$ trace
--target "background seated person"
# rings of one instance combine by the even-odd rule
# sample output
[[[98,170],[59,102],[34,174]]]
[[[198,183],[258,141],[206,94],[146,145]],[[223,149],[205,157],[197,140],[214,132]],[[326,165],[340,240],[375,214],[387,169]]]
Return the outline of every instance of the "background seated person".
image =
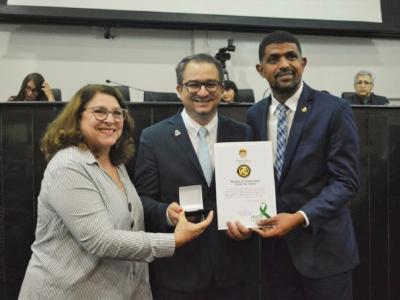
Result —
[[[41,74],[37,73],[30,73],[25,77],[23,81],[20,89],[17,95],[9,98],[8,101],[47,101],[52,102],[56,100],[53,94],[50,86],[48,82],[44,78]]]
[[[233,81],[227,80],[225,80],[223,84],[224,86],[224,90],[222,96],[222,102],[231,103],[236,102],[237,100],[238,93],[238,89],[236,85]]]
[[[376,95],[372,92],[374,85],[374,78],[371,72],[365,71],[361,71],[356,74],[354,81],[354,85],[355,93],[347,98],[352,105],[382,105],[390,103],[387,98],[383,96]]]

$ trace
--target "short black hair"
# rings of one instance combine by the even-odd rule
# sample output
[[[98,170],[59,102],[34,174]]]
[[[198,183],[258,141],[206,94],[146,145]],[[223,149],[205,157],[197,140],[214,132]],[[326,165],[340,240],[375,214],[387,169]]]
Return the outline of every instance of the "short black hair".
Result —
[[[261,63],[265,53],[265,48],[269,45],[275,43],[279,44],[288,43],[295,43],[301,55],[302,52],[299,40],[293,35],[290,33],[286,31],[274,31],[264,37],[259,46],[259,59]]]

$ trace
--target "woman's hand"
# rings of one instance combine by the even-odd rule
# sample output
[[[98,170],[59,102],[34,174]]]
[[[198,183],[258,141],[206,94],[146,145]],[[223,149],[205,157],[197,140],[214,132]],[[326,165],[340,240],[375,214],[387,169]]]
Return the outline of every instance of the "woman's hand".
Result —
[[[206,228],[210,225],[213,218],[213,211],[210,211],[206,219],[198,223],[192,223],[187,220],[183,210],[179,214],[178,222],[175,228],[175,236],[176,248],[180,247],[192,240],[196,238],[203,233]]]
[[[49,102],[54,102],[55,100],[55,98],[52,92],[51,87],[47,81],[44,81],[41,88],[44,93],[46,96]]]

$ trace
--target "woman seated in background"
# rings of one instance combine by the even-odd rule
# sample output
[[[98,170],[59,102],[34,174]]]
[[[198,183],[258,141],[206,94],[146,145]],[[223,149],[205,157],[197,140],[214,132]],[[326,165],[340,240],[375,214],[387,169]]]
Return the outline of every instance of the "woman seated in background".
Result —
[[[50,86],[48,82],[46,82],[44,78],[41,74],[37,73],[30,73],[25,77],[23,81],[20,89],[17,95],[9,98],[8,101],[47,101],[51,102],[56,100],[53,94]]]
[[[230,103],[235,102],[237,101],[238,91],[238,89],[236,85],[233,81],[227,80],[225,80],[223,86],[224,84],[224,90],[222,96],[222,102]]]
[[[37,221],[35,240],[31,248],[32,254],[20,292],[19,299],[152,299],[148,275],[148,263],[159,257],[172,256],[176,248],[181,246],[200,235],[210,223],[213,217],[212,211],[205,220],[197,224],[188,222],[181,207],[176,203],[170,204],[167,209],[170,223],[176,225],[174,233],[144,233],[144,220],[142,203],[129,177],[124,165],[133,155],[133,120],[130,116],[120,93],[112,87],[103,85],[87,85],[79,90],[56,119],[49,125],[41,143],[41,148],[48,162],[44,175],[38,200]]]

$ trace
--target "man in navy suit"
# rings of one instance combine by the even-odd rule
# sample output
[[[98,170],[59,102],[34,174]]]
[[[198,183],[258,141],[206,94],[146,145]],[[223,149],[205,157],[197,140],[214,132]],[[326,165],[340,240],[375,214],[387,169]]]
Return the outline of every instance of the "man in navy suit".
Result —
[[[359,71],[356,75],[354,79],[354,85],[355,93],[346,97],[346,98],[350,103],[352,105],[382,105],[389,104],[389,100],[386,97],[377,95],[372,92],[374,85],[374,77],[371,72],[365,71]]]
[[[254,230],[264,238],[265,277],[267,290],[271,300],[300,299],[315,300],[323,299],[327,300],[352,299],[352,270],[359,262],[358,251],[348,205],[358,188],[359,143],[357,130],[350,107],[345,100],[314,90],[302,81],[302,76],[307,60],[302,55],[300,44],[297,38],[285,31],[275,31],[265,37],[259,47],[259,56],[260,62],[257,66],[258,73],[268,81],[272,92],[270,96],[262,100],[249,109],[247,116],[248,123],[253,129],[256,140],[268,140],[272,141],[276,161],[275,168],[277,215],[260,223],[263,227]],[[281,106],[285,108],[282,116],[278,115]]]
[[[218,114],[217,109],[223,90],[223,75],[221,65],[209,54],[197,54],[183,59],[176,67],[177,81],[177,90],[183,103],[184,109],[173,116],[144,130],[142,133],[136,162],[135,177],[135,186],[142,200],[145,214],[146,230],[156,232],[172,232],[177,220],[177,213],[182,209],[177,203],[179,199],[178,188],[184,186],[201,185],[202,189],[204,208],[216,211],[216,194],[213,170],[204,171],[199,160],[201,143],[199,133],[201,127],[208,131],[206,153],[213,168],[213,143],[218,142],[245,141],[253,139],[250,127]],[[150,265],[150,272],[153,295],[155,299],[193,300],[218,299],[244,299],[244,281],[243,260],[246,256],[248,241],[237,241],[248,238],[252,232],[238,224],[230,224],[230,231],[217,231],[217,218],[214,218],[212,223],[198,239],[177,250],[172,258],[158,259]]]

